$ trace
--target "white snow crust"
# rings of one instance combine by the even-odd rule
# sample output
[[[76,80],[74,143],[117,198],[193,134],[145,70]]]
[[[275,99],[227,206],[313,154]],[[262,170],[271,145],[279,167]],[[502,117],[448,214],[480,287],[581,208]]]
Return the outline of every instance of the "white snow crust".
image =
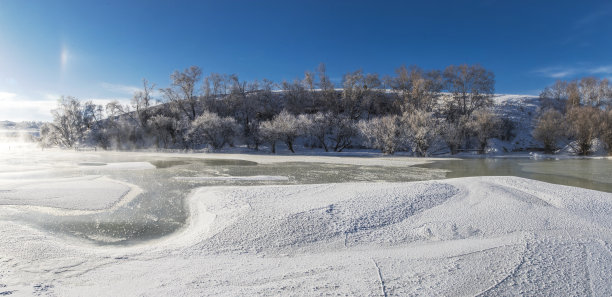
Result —
[[[612,296],[612,194],[512,177],[471,177],[438,181],[399,183],[356,183],[313,185],[235,187],[206,187],[195,190],[186,201],[190,216],[184,229],[162,239],[130,247],[96,246],[61,238],[18,222],[0,221],[0,293],[19,295],[80,296],[226,296],[333,295],[366,296],[499,296],[547,295],[552,296]]]
[[[86,214],[118,207],[128,202],[142,192],[140,188],[134,185],[101,176],[84,176],[86,177],[64,178],[29,179],[0,182],[0,206],[17,206],[39,211],[50,212],[65,212],[71,214]]]

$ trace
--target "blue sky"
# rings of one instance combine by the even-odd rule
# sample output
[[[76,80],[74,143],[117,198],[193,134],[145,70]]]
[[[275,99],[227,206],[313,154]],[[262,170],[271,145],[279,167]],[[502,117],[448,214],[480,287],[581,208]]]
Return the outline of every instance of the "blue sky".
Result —
[[[361,68],[368,73],[391,74],[402,64],[415,64],[427,69],[441,69],[450,64],[478,63],[495,72],[497,93],[534,94],[557,79],[570,79],[583,76],[612,77],[612,1],[606,1],[374,1],[72,1],[0,0],[0,119],[20,120],[49,119],[48,111],[62,94],[102,102],[117,99],[127,102],[144,77],[162,87],[168,86],[171,71],[199,65],[206,72],[235,73],[245,80],[268,78],[277,81],[302,77],[304,70],[313,70],[321,62],[326,63],[329,75],[339,83],[343,73]]]

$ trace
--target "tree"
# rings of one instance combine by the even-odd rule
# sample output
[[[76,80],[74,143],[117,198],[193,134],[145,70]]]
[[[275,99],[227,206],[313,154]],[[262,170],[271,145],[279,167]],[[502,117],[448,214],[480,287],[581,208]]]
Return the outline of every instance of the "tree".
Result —
[[[599,96],[599,79],[592,77],[584,77],[580,79],[579,84],[580,91],[583,104],[587,105],[596,106],[600,104],[601,99]]]
[[[474,112],[472,116],[472,120],[468,124],[468,128],[473,132],[476,137],[478,141],[478,145],[479,153],[484,153],[487,144],[489,139],[494,137],[498,135],[499,133],[500,120],[494,113],[489,110],[485,109],[481,109]]]
[[[600,130],[600,140],[604,143],[609,154],[612,155],[612,106],[608,106],[602,114],[602,118]]]
[[[46,132],[47,141],[60,146],[70,148],[76,145],[84,139],[84,136],[87,129],[87,118],[83,106],[79,100],[73,97],[66,97],[62,96],[58,103],[57,108],[51,111],[53,117],[53,121]]]
[[[169,145],[176,142],[176,133],[178,123],[175,118],[162,115],[163,114],[159,114],[151,117],[148,121],[148,126],[152,128],[152,135],[155,139],[155,143],[158,148],[162,147],[167,149]]]
[[[149,85],[149,81],[143,78],[143,90],[137,91],[134,95],[131,101],[132,107],[134,108],[139,125],[147,132],[147,126],[149,119],[151,116],[151,110],[149,109],[152,105],[152,93],[155,88],[155,84]]]
[[[439,71],[432,71],[426,72],[418,66],[413,65],[408,68],[406,66],[402,66],[396,70],[396,78],[389,78],[389,83],[392,89],[399,94],[402,99],[401,109],[404,112],[417,109],[427,111],[431,111],[437,102],[438,97],[443,85],[441,76]]]
[[[568,136],[574,141],[570,144],[576,154],[583,155],[588,155],[591,151],[593,140],[595,140],[599,135],[602,119],[602,112],[600,109],[588,106],[589,107],[574,107],[567,111],[566,115],[567,129]]]
[[[239,133],[239,127],[236,122],[232,117],[219,117],[217,114],[209,112],[205,112],[192,122],[188,135],[193,145],[208,144],[214,149],[220,149],[226,144],[233,144],[233,138]]]
[[[358,134],[358,129],[357,129],[355,121],[350,118],[346,116],[338,115],[340,116],[333,116],[331,119],[331,130],[328,139],[330,141],[330,145],[335,152],[340,152],[352,145],[353,138]]]
[[[361,69],[356,71],[347,73],[343,76],[343,86],[341,107],[341,111],[345,113],[350,119],[358,119],[361,115],[361,110],[367,91],[367,86],[365,83],[365,78]]]
[[[308,116],[307,134],[313,137],[324,149],[327,153],[329,151],[328,136],[330,135],[333,128],[333,123],[332,119],[333,115],[329,112],[325,113],[320,112]]]
[[[320,88],[318,101],[317,106],[321,107],[326,111],[330,111],[335,114],[339,114],[341,110],[341,106],[334,85],[329,78],[326,73],[326,67],[324,63],[320,63],[317,69],[319,80],[319,88]]]
[[[171,75],[171,79],[172,83],[170,88],[161,89],[162,92],[167,101],[173,104],[173,106],[179,110],[191,121],[195,119],[199,113],[201,107],[200,102],[196,93],[196,84],[199,82],[202,75],[202,70],[197,66],[191,66],[182,72],[176,71]]]
[[[581,96],[579,86],[577,81],[572,81],[567,84],[566,92],[567,92],[568,99],[566,103],[566,110],[568,110],[574,107],[577,107],[581,105]]]
[[[272,152],[275,153],[275,144],[278,140],[284,142],[292,153],[295,153],[293,145],[297,137],[303,134],[303,118],[297,117],[286,110],[284,110],[270,121],[265,121],[260,124],[260,131],[263,136],[271,145]]]
[[[532,133],[533,137],[544,144],[544,151],[547,153],[553,153],[558,149],[557,144],[561,138],[565,135],[565,122],[562,114],[557,109],[549,108],[542,113],[536,120],[535,128]]]
[[[567,81],[557,80],[554,84],[546,88],[541,92],[539,96],[542,103],[541,105],[543,109],[554,108],[561,111],[564,109],[563,102],[568,99],[567,86]]]
[[[492,105],[491,98],[494,93],[495,78],[493,73],[478,65],[468,65],[464,64],[457,66],[453,65],[449,66],[444,70],[443,75],[445,81],[446,89],[452,94],[451,99],[451,104],[449,118],[456,118],[462,115],[470,115],[476,110]]]
[[[303,111],[307,108],[308,101],[306,91],[300,80],[295,80],[292,82],[283,81],[281,84],[281,88],[283,91],[283,95],[285,99],[285,109],[292,113],[299,113]]]
[[[426,156],[430,154],[430,150],[434,145],[439,136],[440,129],[439,128],[439,124],[437,120],[433,115],[433,113],[422,110],[415,110],[409,113],[405,113],[402,117],[402,123],[403,133],[407,133],[406,137],[404,137],[413,152],[418,156]]]
[[[457,153],[463,144],[465,137],[467,128],[468,116],[464,116],[453,122],[449,120],[444,120],[440,127],[441,133],[442,138],[448,147],[450,151],[453,155]]]
[[[385,154],[394,154],[400,146],[401,141],[400,140],[401,133],[399,125],[399,117],[390,115],[369,119],[371,120],[363,120],[358,123],[359,131],[363,137],[367,145],[373,148],[380,149]]]

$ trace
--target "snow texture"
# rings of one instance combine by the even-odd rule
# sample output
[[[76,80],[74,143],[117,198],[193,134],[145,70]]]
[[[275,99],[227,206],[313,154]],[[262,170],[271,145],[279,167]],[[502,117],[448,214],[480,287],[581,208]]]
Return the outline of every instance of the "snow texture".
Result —
[[[64,296],[219,296],[338,295],[361,296],[499,296],[547,295],[552,296],[612,296],[612,194],[546,183],[515,177],[471,177],[438,181],[399,183],[358,183],[310,185],[238,187],[206,187],[195,190],[186,201],[190,215],[185,228],[163,239],[129,247],[95,246],[52,235],[17,222],[0,221],[0,294]]]
[[[11,183],[0,183],[0,205],[22,206],[34,210],[50,212],[56,212],[60,209],[75,214],[84,214],[116,207],[125,204],[143,191],[134,185],[100,176],[86,176],[84,177],[18,180]]]

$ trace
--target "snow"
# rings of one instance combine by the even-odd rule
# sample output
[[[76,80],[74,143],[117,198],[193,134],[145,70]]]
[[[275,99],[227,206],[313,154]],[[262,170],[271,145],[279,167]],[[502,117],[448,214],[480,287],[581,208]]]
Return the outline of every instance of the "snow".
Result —
[[[37,211],[70,214],[89,214],[123,205],[142,193],[142,189],[134,185],[101,176],[84,176],[86,177],[66,178],[29,179],[0,183],[0,205],[9,205]]]
[[[354,183],[311,185],[232,187],[205,187],[194,190],[186,201],[190,216],[184,228],[165,238],[133,246],[97,246],[53,235],[18,222],[0,220],[0,294],[76,296],[92,295],[121,296],[215,296],[340,295],[363,296],[452,295],[537,295],[612,296],[612,194],[512,177],[471,177],[436,181],[401,183]]]
[[[258,175],[256,176],[210,176],[188,177],[176,177],[173,179],[184,181],[286,181],[290,178],[286,176],[266,176]]]

